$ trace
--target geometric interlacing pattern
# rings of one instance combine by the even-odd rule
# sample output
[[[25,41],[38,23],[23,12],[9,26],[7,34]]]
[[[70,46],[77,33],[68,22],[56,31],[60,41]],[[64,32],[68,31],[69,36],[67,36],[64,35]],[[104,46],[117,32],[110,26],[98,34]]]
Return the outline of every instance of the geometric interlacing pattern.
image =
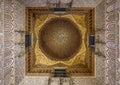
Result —
[[[15,60],[14,56],[15,58],[14,49],[14,31],[15,27],[14,14],[14,2],[11,0],[4,0],[4,85],[14,84],[12,85],[14,85],[15,81]]]
[[[15,4],[16,0],[4,0],[0,0],[0,85],[15,85],[15,81],[16,83],[16,85],[47,85],[48,78],[38,78],[40,77],[32,78],[31,77],[25,78],[24,75],[24,58],[25,56],[18,58],[19,64],[15,64],[15,58],[14,45],[15,47],[14,38],[15,38],[14,33],[15,35],[14,30],[18,27],[16,27],[15,15],[14,17],[16,10],[18,10],[19,12],[19,14],[22,14],[20,10],[16,9]],[[99,58],[102,56],[96,55],[96,68],[97,72],[96,74],[96,78],[75,78],[73,79],[73,83],[76,85],[116,85],[120,85],[120,81],[117,80],[120,80],[120,70],[118,70],[120,66],[120,59],[118,60],[117,60],[119,56],[118,55],[118,39],[119,41],[118,35],[117,35],[119,31],[118,30],[118,8],[117,6],[119,6],[118,4],[120,1],[120,0],[104,0],[103,3],[105,3],[106,7],[105,16],[106,20],[105,21],[105,40],[106,56],[105,54],[106,59],[102,58]],[[20,74],[16,76],[15,73],[15,68],[21,67],[19,68],[23,69],[16,72]],[[105,69],[106,74],[105,77],[106,82],[104,84],[104,71]],[[23,18],[20,19],[19,18],[17,24],[19,25],[19,23]],[[106,63],[106,67],[104,68],[104,59]],[[24,26],[24,24],[20,25],[20,26]],[[15,80],[15,79],[19,79],[16,81]],[[96,10],[97,12],[100,10]],[[3,25],[3,21],[4,19],[4,23]],[[4,13],[3,11],[4,8]],[[117,73],[117,78],[116,76]],[[101,10],[103,10],[102,8]],[[101,71],[102,69],[102,73]],[[18,78],[22,78],[20,79]],[[22,79],[22,81],[20,80]],[[89,5],[90,7],[90,4]],[[24,9],[24,6],[23,7]]]
[[[105,30],[106,38],[106,52],[105,50],[106,56],[106,84],[109,85],[119,85],[120,83],[119,78],[120,80],[120,73],[116,70],[120,68],[117,67],[120,67],[120,62],[118,61],[119,55],[119,26],[118,24],[119,20],[118,9],[119,3],[120,1],[118,0],[106,0],[105,5],[106,5],[105,16],[105,28],[106,32]]]

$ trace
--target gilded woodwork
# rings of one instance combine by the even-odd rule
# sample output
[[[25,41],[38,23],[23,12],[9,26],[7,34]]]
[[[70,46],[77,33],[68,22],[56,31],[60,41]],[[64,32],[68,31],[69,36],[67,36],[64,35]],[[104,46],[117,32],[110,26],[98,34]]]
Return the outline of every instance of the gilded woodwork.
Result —
[[[65,67],[67,68],[67,72],[72,76],[95,76],[95,68],[94,48],[89,46],[88,41],[88,37],[90,34],[94,34],[95,29],[94,26],[94,9],[92,8],[74,8],[70,9],[64,14],[56,14],[51,10],[50,10],[47,8],[27,8],[26,11],[26,24],[27,22],[26,29],[26,34],[30,34],[32,37],[32,44],[30,47],[26,47],[26,75],[50,75],[50,74],[54,69],[56,67]],[[40,46],[41,40],[40,42],[42,36],[40,35],[41,31],[42,30],[46,27],[46,23],[50,23],[50,22],[55,19],[67,19],[73,26],[75,25],[77,30],[79,30],[79,35],[81,36],[81,40],[79,36],[79,42],[78,40],[80,46],[76,52],[71,58],[71,56],[67,56],[67,58],[59,59],[54,57],[54,59],[50,54],[49,56],[46,52],[42,51],[44,49]]]

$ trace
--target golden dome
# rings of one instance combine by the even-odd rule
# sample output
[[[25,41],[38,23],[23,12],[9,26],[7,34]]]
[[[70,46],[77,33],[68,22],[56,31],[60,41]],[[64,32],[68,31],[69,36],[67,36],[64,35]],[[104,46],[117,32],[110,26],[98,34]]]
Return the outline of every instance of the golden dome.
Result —
[[[40,48],[45,55],[51,59],[60,60],[67,60],[74,56],[77,53],[81,46],[82,38],[81,32],[78,28],[70,19],[64,18],[54,18],[50,20],[42,27],[42,28],[39,32],[39,44]]]

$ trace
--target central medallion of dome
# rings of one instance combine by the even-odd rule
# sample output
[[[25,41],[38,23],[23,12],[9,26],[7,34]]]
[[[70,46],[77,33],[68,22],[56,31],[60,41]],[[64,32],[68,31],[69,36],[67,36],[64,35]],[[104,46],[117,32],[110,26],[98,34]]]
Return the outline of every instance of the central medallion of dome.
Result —
[[[44,25],[39,32],[39,46],[42,51],[45,55],[51,59],[60,60],[67,60],[74,56],[79,50],[81,46],[82,39],[81,32],[78,27],[77,27],[75,23],[73,23],[70,19],[66,18],[54,18],[50,20],[46,23]]]

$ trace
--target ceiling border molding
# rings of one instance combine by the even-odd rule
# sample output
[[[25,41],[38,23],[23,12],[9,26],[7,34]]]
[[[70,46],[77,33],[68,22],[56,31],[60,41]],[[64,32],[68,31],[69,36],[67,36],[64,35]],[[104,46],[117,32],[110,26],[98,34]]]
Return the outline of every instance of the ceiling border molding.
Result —
[[[31,47],[27,47],[26,50],[26,76],[51,76],[51,72],[53,71],[53,67],[48,67],[44,66],[46,67],[35,66],[35,61],[34,57],[31,56],[35,56],[33,47],[29,46]],[[86,62],[87,60],[86,64],[78,68],[81,68],[81,70],[77,68],[73,68],[73,67],[68,70],[68,74],[69,72],[71,76],[81,77],[79,76],[88,77],[95,77],[95,62],[94,51],[94,47],[89,47],[89,54],[91,55],[85,55],[87,56],[86,60],[87,58]],[[54,12],[50,10],[49,9],[49,8],[40,7],[42,8],[37,7],[39,8],[33,7],[30,7],[26,8],[26,35],[30,35],[33,31],[32,29],[34,26],[33,27],[32,22],[35,22],[33,21],[34,19],[33,15],[34,16],[35,14],[39,15],[37,14],[53,14]],[[88,21],[88,26],[87,26],[88,28],[86,29],[89,29],[89,34],[94,34],[95,32],[95,25],[94,21],[95,23],[94,16],[94,8],[92,7],[82,7],[80,8],[73,8],[68,10],[66,14],[71,14],[86,15],[88,18],[87,17]]]

